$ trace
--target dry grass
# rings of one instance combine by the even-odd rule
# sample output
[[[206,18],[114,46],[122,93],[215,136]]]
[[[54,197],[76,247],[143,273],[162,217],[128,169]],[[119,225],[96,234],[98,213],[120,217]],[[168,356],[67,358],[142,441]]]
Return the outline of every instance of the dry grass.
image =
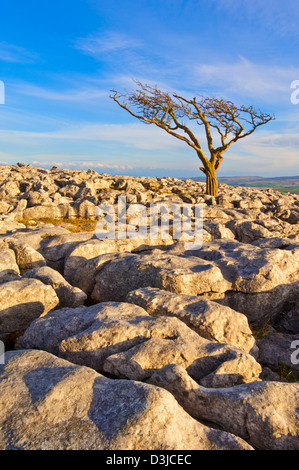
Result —
[[[47,233],[42,235],[41,234],[41,239],[45,239],[57,236],[59,236],[59,234],[54,234],[56,233],[52,234]]]
[[[59,226],[65,228],[71,232],[75,233],[85,231],[94,231],[97,223],[97,220],[81,218],[66,218],[62,219],[46,218],[42,218],[38,219],[34,219],[37,224],[50,224],[55,226]],[[18,222],[23,224],[27,226],[32,226],[31,219],[22,219],[18,221]],[[43,238],[47,238],[54,235],[49,234],[45,234]]]
[[[298,374],[296,374],[290,366],[284,364],[280,364],[279,366],[279,370],[278,372],[280,377],[285,381],[291,383],[298,382],[299,380]]]
[[[259,339],[260,339],[268,335],[272,330],[268,320],[260,327],[253,327],[252,330],[253,335],[257,341],[258,338]]]

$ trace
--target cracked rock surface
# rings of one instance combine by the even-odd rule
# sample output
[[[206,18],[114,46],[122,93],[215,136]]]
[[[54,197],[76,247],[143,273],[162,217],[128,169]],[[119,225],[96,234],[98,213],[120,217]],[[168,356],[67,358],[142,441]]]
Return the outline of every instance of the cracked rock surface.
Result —
[[[82,171],[54,168],[50,170],[23,165],[18,166],[0,165],[0,339],[5,350],[0,359],[0,449],[103,450],[299,450],[299,195],[265,189],[237,187],[220,184],[218,198],[205,195],[205,185],[192,180],[101,175],[92,170]],[[184,237],[175,238],[174,215],[169,211],[169,233],[149,236],[148,220],[139,226],[134,218],[134,204],[139,204],[147,215],[151,204],[163,204],[167,210],[174,204],[183,205],[195,217],[194,205],[201,204],[203,211],[202,245],[191,249]],[[105,203],[116,215],[115,223],[123,222],[124,212],[118,212],[120,196],[126,198],[125,238],[99,239],[97,206]]]

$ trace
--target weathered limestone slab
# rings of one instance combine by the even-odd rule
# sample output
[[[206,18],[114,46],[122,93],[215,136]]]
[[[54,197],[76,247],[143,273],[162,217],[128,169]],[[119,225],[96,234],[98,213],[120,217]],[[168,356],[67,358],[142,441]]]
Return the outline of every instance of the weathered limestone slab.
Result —
[[[78,364],[89,366],[100,372],[108,372],[114,376],[140,380],[150,376],[156,369],[174,362],[182,365],[195,377],[207,386],[224,386],[256,380],[261,372],[261,367],[251,355],[231,345],[210,342],[200,336],[177,318],[165,317],[152,317],[141,307],[126,303],[106,302],[87,307],[81,307],[74,309],[67,308],[54,311],[34,322],[25,332],[19,343],[20,348],[45,350]]]
[[[248,323],[246,316],[225,306],[223,306],[215,302],[203,299],[200,297],[173,293],[155,288],[147,287],[130,292],[127,296],[126,301],[140,306],[146,310],[151,316],[174,316],[180,319],[201,336],[215,342],[231,344],[239,348],[252,354],[256,353],[256,342]]]
[[[41,281],[45,284],[50,285],[55,291],[59,299],[59,303],[57,309],[66,307],[75,308],[84,304],[85,300],[87,299],[87,295],[80,289],[69,284],[59,272],[47,266],[42,267],[29,270],[23,275],[23,279],[26,278],[32,278],[37,279]]]
[[[231,434],[205,426],[188,415],[178,404],[172,395],[167,391],[149,384],[124,380],[109,380],[88,367],[77,366],[43,351],[26,350],[6,353],[6,365],[0,365],[0,449],[6,450],[185,450],[252,450],[252,447],[243,440]]]
[[[158,371],[149,379],[149,383],[162,387],[171,392],[184,409],[192,416],[202,420],[206,419],[225,430],[243,438],[256,448],[262,450],[299,450],[299,444],[299,383],[289,383],[261,381],[244,384],[229,388],[215,389],[209,389],[197,384],[182,367],[175,365],[170,365]]]
[[[0,339],[3,340],[12,333],[18,333],[23,331],[28,328],[32,321],[48,312],[58,305],[59,300],[54,290],[51,286],[47,285],[36,279],[19,279],[21,280],[12,281],[0,284]]]

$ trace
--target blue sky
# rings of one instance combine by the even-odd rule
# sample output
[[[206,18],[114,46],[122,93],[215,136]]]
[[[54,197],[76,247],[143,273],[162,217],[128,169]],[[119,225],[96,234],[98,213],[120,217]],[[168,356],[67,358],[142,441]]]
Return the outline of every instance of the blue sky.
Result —
[[[238,104],[252,105],[276,116],[276,120],[258,129],[255,133],[230,147],[219,171],[218,176],[256,175],[265,176],[299,176],[299,104],[291,103],[291,83],[299,78],[299,10],[297,0],[282,0],[105,0],[15,0],[1,4],[0,65],[0,79],[5,84],[5,103],[0,105],[0,163],[15,164],[19,161],[47,168],[55,165],[64,168],[84,169],[93,168],[100,173],[178,177],[203,176],[199,169],[200,163],[193,149],[154,126],[147,126],[132,117],[109,98],[111,89],[122,90],[135,88],[133,79],[190,97],[200,94],[216,96],[231,100]],[[203,131],[198,127],[198,136]]]

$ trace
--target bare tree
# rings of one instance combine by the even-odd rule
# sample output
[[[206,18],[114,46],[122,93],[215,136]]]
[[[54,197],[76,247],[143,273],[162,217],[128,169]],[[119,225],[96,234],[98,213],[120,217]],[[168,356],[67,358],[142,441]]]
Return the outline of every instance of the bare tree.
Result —
[[[121,107],[140,120],[148,124],[154,124],[168,133],[184,142],[195,150],[203,165],[200,169],[206,176],[206,193],[216,197],[218,193],[218,183],[216,173],[224,159],[223,154],[233,143],[251,134],[259,127],[274,119],[274,116],[255,109],[251,106],[247,107],[243,105],[239,107],[230,101],[213,97],[203,97],[187,99],[175,93],[164,92],[155,87],[136,81],[138,88],[133,91],[122,94],[113,89],[111,98]],[[186,125],[185,120],[193,121],[203,126],[209,153],[209,158],[204,152],[195,134],[190,125]]]

